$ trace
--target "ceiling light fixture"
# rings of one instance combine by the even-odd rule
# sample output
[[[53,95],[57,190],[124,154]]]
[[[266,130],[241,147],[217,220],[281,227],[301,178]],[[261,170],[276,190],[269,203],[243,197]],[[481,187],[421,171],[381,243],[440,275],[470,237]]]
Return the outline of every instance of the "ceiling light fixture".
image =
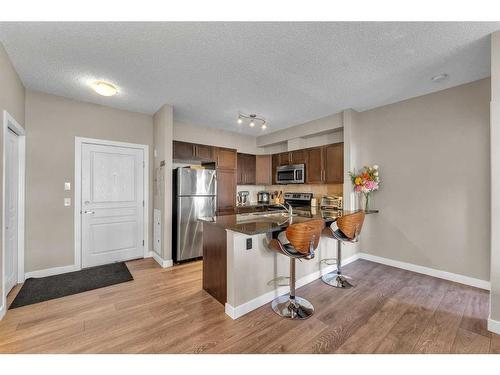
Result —
[[[448,79],[448,74],[444,73],[442,73],[432,77],[431,80],[434,82],[439,82],[445,80],[447,77]]]
[[[267,123],[266,119],[255,114],[250,114],[248,115],[243,113],[239,113],[238,116],[237,123],[240,124],[247,120],[249,121],[248,124],[251,128],[255,127],[256,123],[259,122],[260,124],[261,129],[263,130],[267,129]]]
[[[102,81],[96,81],[91,84],[92,89],[99,94],[103,96],[111,96],[115,95],[118,91],[116,87],[110,83]]]

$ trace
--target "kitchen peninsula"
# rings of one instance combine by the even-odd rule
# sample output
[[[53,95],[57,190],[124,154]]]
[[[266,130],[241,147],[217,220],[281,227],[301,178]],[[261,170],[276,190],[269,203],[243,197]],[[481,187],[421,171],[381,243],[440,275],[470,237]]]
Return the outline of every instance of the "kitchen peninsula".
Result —
[[[288,287],[283,284],[283,278],[289,276],[289,259],[268,249],[267,245],[270,239],[277,235],[291,224],[322,218],[327,226],[342,215],[342,211],[327,210],[311,207],[309,211],[295,209],[291,217],[285,210],[277,211],[256,212],[246,214],[209,217],[200,219],[203,223],[203,288],[225,306],[226,314],[235,319],[269,302],[277,296],[288,293]],[[310,283],[323,275],[334,270],[335,266],[329,265],[324,261],[336,257],[337,241],[323,236],[314,258],[297,264],[297,287]],[[354,248],[345,245],[344,255],[347,259],[354,254]]]

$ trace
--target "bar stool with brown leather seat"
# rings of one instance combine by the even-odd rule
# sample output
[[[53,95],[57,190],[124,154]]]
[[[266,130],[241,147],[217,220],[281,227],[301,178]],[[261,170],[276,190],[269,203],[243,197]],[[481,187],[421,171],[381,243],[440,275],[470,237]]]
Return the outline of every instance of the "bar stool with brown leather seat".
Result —
[[[326,227],[323,232],[326,236],[337,240],[337,259],[336,257],[337,270],[326,274],[322,276],[322,281],[331,286],[339,288],[350,288],[354,286],[348,279],[352,279],[348,276],[342,274],[341,263],[341,255],[342,243],[346,242],[351,243],[359,242],[359,235],[361,231],[365,216],[363,210],[355,213],[349,214],[338,218],[330,227]]]
[[[314,251],[317,249],[324,225],[324,220],[310,220],[312,221],[295,224],[291,224],[285,231],[286,238],[290,243],[285,243],[277,239],[272,239],[269,244],[270,248],[275,251],[290,258],[290,293],[276,298],[272,302],[272,309],[279,315],[286,318],[295,319],[306,319],[313,314],[314,308],[310,302],[305,299],[295,295],[295,284],[296,280],[295,271],[295,263],[296,259],[310,259],[314,258]]]

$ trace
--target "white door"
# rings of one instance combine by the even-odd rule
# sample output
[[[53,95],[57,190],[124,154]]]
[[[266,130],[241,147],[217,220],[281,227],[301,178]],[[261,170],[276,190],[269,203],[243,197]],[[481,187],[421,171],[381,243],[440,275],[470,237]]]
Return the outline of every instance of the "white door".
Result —
[[[6,149],[5,153],[6,157],[5,164],[5,227],[5,246],[6,248],[5,263],[6,294],[17,284],[18,256],[18,188],[19,184],[18,155],[18,136],[8,129],[6,137]]]
[[[82,267],[87,267],[144,257],[144,251],[144,157],[144,151],[140,149],[83,143],[82,148],[82,179],[81,183],[82,231]]]

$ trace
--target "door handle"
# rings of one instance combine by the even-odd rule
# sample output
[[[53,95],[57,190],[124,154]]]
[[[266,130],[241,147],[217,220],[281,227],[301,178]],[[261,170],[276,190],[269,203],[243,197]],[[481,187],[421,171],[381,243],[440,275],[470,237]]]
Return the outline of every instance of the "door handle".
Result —
[[[86,210],[82,213],[87,214],[95,214],[95,211],[90,210]]]

